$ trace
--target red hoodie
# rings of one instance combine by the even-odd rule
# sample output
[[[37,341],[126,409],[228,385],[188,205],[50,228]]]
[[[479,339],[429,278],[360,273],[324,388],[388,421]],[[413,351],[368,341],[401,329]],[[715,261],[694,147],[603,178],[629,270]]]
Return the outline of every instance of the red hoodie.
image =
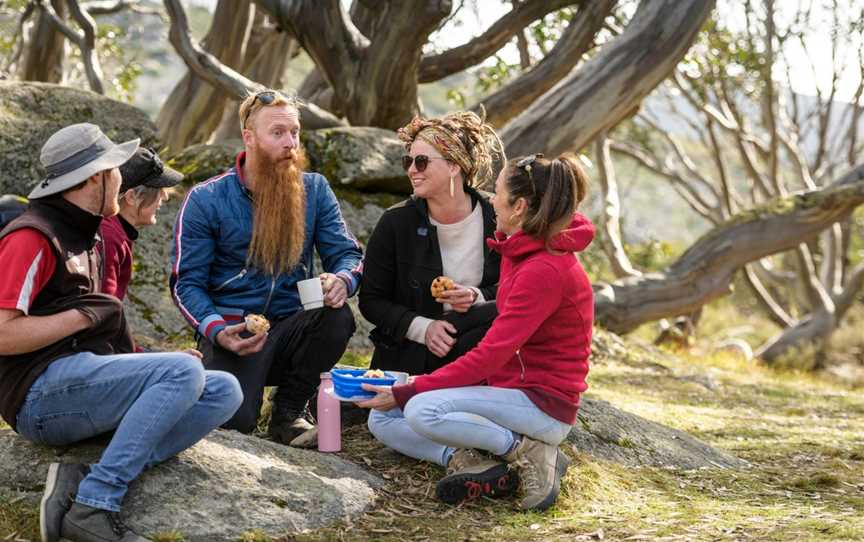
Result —
[[[580,394],[585,391],[593,323],[593,293],[590,281],[574,253],[585,249],[595,237],[594,225],[578,212],[569,227],[554,237],[550,244],[556,255],[547,251],[543,242],[520,231],[508,238],[496,231],[496,240],[487,240],[488,245],[502,254],[501,272],[496,302],[499,314],[481,342],[469,352],[430,374],[415,377],[411,384],[393,387],[394,398],[403,410],[410,397],[430,390],[486,384],[494,387],[521,389],[539,409],[560,421],[575,424]]]

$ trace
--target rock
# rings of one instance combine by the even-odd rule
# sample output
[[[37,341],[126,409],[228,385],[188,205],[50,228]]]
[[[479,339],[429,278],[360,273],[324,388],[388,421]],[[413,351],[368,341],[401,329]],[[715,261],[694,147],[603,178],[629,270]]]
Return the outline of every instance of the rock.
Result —
[[[738,468],[748,466],[747,462],[716,449],[681,431],[670,428],[617,409],[605,401],[582,396],[577,423],[566,439],[579,451],[601,459],[631,466],[644,466],[683,469],[712,468]]]
[[[338,456],[291,448],[233,431],[218,430],[188,450],[141,475],[131,486],[124,503],[124,515],[129,525],[142,534],[178,532],[189,542],[215,542],[236,540],[244,533],[257,529],[275,537],[323,527],[337,521],[355,517],[365,511],[374,501],[376,489],[383,485],[383,480]],[[8,491],[36,506],[43,490],[49,462],[95,462],[105,444],[95,442],[64,448],[52,448],[29,443],[9,430],[0,430],[0,456],[8,459],[0,463],[0,493]]]
[[[401,157],[405,152],[403,144],[392,131],[378,128],[364,127],[345,127],[310,131],[304,132],[303,140],[309,159],[311,169],[322,173],[328,178],[333,186],[343,186],[369,192],[385,192],[408,195],[411,191],[411,186],[400,163]]]
[[[0,82],[0,160],[0,193],[11,193],[27,195],[36,181],[45,176],[38,159],[41,147],[52,133],[67,125],[80,122],[91,122],[100,126],[109,138],[118,143],[137,137],[141,138],[144,145],[157,146],[156,127],[143,111],[129,105],[89,91],[45,83],[27,82]]]
[[[220,174],[234,166],[236,157],[244,148],[241,140],[232,140],[224,142],[211,144],[197,144],[186,148],[166,160],[167,165],[184,174],[184,184],[190,186]]]

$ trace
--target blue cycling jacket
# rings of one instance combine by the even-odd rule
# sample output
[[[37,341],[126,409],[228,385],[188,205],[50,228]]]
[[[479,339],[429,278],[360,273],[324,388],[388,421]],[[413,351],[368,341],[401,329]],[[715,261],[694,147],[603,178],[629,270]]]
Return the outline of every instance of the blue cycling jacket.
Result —
[[[316,173],[303,173],[306,195],[306,234],[300,262],[291,272],[274,277],[246,264],[247,252],[252,236],[252,194],[245,188],[239,166],[245,157],[245,152],[237,157],[237,166],[192,188],[183,202],[175,223],[170,284],[173,299],[183,315],[198,332],[215,342],[215,335],[228,324],[238,322],[248,313],[262,314],[272,320],[289,316],[301,308],[296,282],[313,277],[313,245],[317,250],[325,271],[336,274],[346,282],[349,296],[356,292],[362,270],[362,250],[343,219],[337,199],[325,177]]]

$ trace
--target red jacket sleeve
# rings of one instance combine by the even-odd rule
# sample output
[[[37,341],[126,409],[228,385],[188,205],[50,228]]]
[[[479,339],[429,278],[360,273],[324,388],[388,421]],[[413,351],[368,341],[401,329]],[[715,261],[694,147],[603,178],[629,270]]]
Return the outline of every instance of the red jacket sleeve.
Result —
[[[103,240],[103,274],[101,288],[101,292],[121,298],[118,294],[118,275],[122,264],[121,259],[121,246],[122,242],[114,232],[110,231],[108,226],[103,224],[100,230],[100,234]]]
[[[0,241],[0,261],[4,262],[0,270],[0,309],[17,309],[27,315],[34,299],[44,287],[53,273],[56,265],[56,257],[48,239],[35,229],[25,228],[12,232]]]
[[[545,262],[532,262],[516,272],[510,291],[490,329],[477,346],[459,358],[428,375],[416,376],[412,384],[393,387],[394,396],[402,408],[414,394],[437,389],[459,387],[479,384],[506,364],[530,338],[544,321],[557,310],[562,298],[562,281],[557,280],[557,269]]]

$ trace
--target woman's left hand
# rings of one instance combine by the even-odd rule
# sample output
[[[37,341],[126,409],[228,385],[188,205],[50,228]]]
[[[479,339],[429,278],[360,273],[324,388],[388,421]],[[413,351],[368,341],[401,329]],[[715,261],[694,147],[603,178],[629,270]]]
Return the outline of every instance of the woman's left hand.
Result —
[[[363,383],[361,385],[364,390],[375,392],[375,396],[366,400],[356,402],[356,405],[362,408],[370,408],[382,411],[388,411],[398,406],[398,405],[393,395],[391,386],[379,386]]]
[[[445,291],[435,300],[441,303],[446,303],[450,304],[454,311],[462,313],[467,312],[476,299],[477,295],[475,291],[465,286],[456,283],[453,288]]]

